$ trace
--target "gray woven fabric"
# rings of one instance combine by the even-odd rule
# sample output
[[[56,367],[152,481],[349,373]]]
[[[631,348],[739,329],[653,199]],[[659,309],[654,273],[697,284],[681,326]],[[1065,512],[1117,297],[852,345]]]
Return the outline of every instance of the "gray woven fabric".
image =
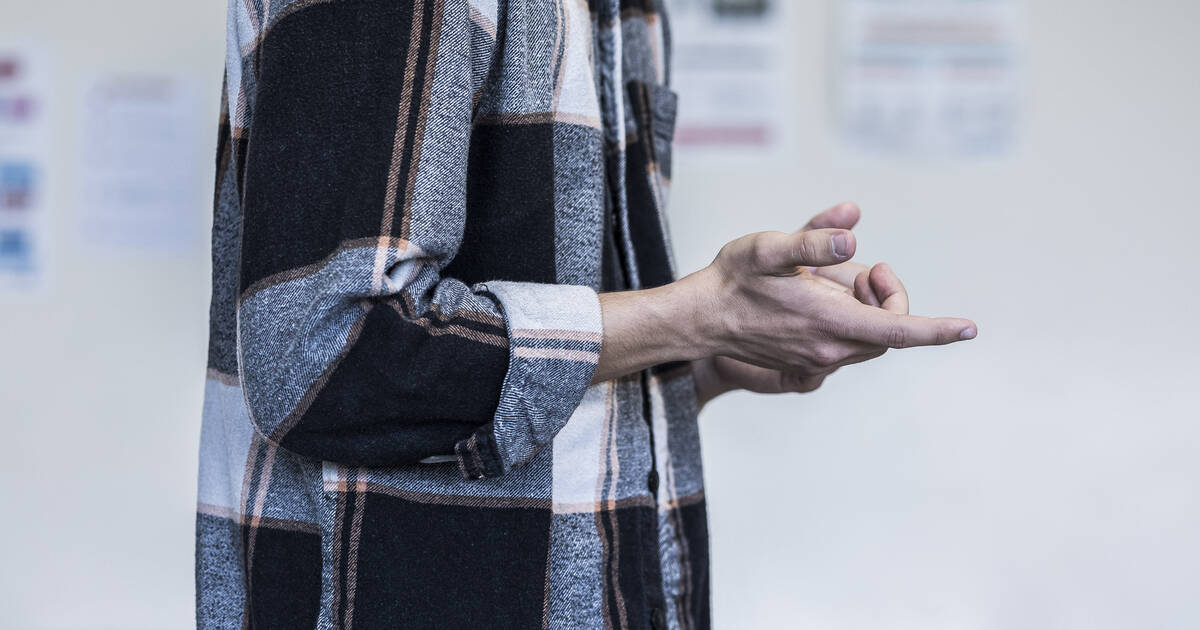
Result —
[[[197,520],[197,622],[199,627],[442,628],[706,628],[708,621],[708,545],[694,390],[687,364],[665,366],[591,386],[603,332],[597,292],[663,285],[674,277],[663,212],[668,194],[676,98],[665,82],[670,47],[665,14],[655,0],[231,0],[213,232],[213,294]]]

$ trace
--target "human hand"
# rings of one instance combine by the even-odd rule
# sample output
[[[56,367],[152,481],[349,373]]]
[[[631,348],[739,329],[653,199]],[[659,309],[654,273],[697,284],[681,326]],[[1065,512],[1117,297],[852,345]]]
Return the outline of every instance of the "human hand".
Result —
[[[847,202],[815,216],[803,229],[794,234],[766,233],[745,237],[727,245],[713,265],[720,272],[723,258],[763,263],[762,254],[783,242],[779,237],[791,238],[786,264],[807,256],[814,261],[789,268],[775,259],[766,276],[793,280],[784,307],[801,319],[811,316],[810,325],[800,324],[802,338],[809,342],[808,348],[795,348],[797,355],[788,359],[756,349],[719,353],[694,362],[694,373],[700,405],[728,390],[743,389],[763,393],[808,392],[818,388],[827,376],[843,366],[876,358],[892,347],[942,344],[975,337],[975,327],[970,321],[954,318],[929,319],[908,317],[909,299],[903,285],[888,265],[882,263],[869,268],[848,260],[853,254],[853,236],[845,231],[857,224],[860,214],[856,205]],[[801,251],[813,241],[808,231],[851,239],[849,250],[816,247],[807,252],[794,250],[798,242]],[[763,300],[762,286],[781,284],[777,281],[743,275],[742,279],[755,288],[748,292],[752,301],[766,307],[771,299]],[[753,331],[751,345],[760,344],[769,333],[767,327],[750,322],[736,322],[733,331]],[[745,251],[747,239],[763,241],[751,246],[749,255]],[[844,261],[828,264],[830,255]],[[875,315],[866,315],[862,309],[876,310]]]
[[[761,367],[724,356],[712,356],[695,361],[693,365],[695,385],[700,406],[723,393],[741,389],[763,394],[804,393],[813,391],[821,386],[825,379],[844,365],[837,365],[825,372],[812,375]],[[908,297],[902,283],[886,263],[881,263],[869,268],[860,264],[850,262],[830,267],[818,267],[814,273],[817,279],[825,279],[837,285],[827,284],[836,290],[856,297],[860,302],[900,314],[908,314]],[[880,357],[889,349],[881,345],[875,352],[865,354],[863,361]],[[829,274],[836,266],[841,268]]]

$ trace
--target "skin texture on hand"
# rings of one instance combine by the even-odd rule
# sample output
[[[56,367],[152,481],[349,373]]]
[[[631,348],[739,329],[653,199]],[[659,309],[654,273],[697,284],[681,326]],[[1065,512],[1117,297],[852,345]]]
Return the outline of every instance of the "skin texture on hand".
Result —
[[[724,393],[740,389],[761,393],[810,392],[820,387],[826,377],[841,367],[837,366],[824,374],[802,378],[784,371],[766,369],[722,356],[715,356],[693,361],[693,372],[699,406]],[[862,303],[902,315],[910,312],[907,292],[899,278],[886,262],[870,267],[851,261],[828,266],[807,268],[816,278],[831,288],[853,296]],[[856,204],[844,203],[816,215],[802,230],[829,228],[852,229],[862,215]],[[888,348],[882,347],[876,353],[869,354],[867,360],[882,356]]]
[[[759,393],[805,393],[818,389],[827,376],[844,366],[880,357],[888,350],[888,346],[879,346],[875,349],[837,364],[827,371],[809,374],[764,368],[723,356],[714,356],[694,361],[694,376],[700,406],[726,392],[743,389]],[[813,272],[815,281],[821,282],[833,290],[853,296],[862,303],[900,314],[908,314],[908,297],[901,282],[888,265],[881,263],[869,268],[858,263],[848,262],[836,266],[816,268]]]
[[[765,232],[748,235],[726,244],[710,266],[666,286],[651,290],[601,294],[605,338],[594,381],[600,382],[668,361],[693,360],[701,404],[725,391],[742,388],[765,393],[803,392],[815,390],[827,375],[841,367],[881,356],[887,349],[946,344],[975,337],[977,327],[969,320],[958,318],[928,318],[909,315],[907,292],[886,264],[868,268],[849,262],[858,244],[849,228],[857,222],[859,211],[853,204],[842,204],[819,215],[797,233]]]

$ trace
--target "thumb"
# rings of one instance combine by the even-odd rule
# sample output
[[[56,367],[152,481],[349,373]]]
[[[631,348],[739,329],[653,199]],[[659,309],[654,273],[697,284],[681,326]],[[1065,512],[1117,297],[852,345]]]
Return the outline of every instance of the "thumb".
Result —
[[[827,266],[844,262],[854,255],[856,247],[856,239],[850,230],[828,228],[803,230],[789,234],[777,233],[763,233],[764,238],[758,244],[758,259],[767,270],[774,272],[789,272],[800,266]]]

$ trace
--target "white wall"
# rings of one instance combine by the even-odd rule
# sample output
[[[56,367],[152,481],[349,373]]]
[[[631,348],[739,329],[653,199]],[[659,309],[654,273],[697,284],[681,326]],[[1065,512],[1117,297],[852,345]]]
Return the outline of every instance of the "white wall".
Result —
[[[1200,82],[1196,81],[1198,7],[1159,0],[1137,2],[1029,1],[1030,70],[1023,146],[1013,159],[978,163],[850,162],[840,158],[829,129],[825,75],[830,3],[794,3],[797,149],[780,162],[727,164],[681,155],[676,166],[672,217],[678,261],[685,272],[704,265],[724,241],[751,230],[796,228],[816,211],[846,198],[861,202],[860,259],[889,261],[906,281],[917,313],[972,316],[980,325],[979,340],[949,348],[894,352],[871,364],[843,369],[814,395],[774,398],[737,394],[714,401],[702,418],[709,489],[717,628],[1200,628],[1200,499],[1196,445],[1200,444],[1194,315],[1200,308],[1194,241],[1200,210],[1192,189],[1200,169]],[[194,477],[207,320],[206,199],[196,200],[197,248],[170,256],[98,250],[82,243],[73,224],[78,82],[95,71],[147,71],[191,75],[207,89],[213,129],[195,141],[209,183],[223,50],[224,3],[130,1],[49,3],[0,0],[0,40],[30,34],[56,54],[57,290],[50,301],[0,310],[0,414],[5,442],[0,528],[0,628],[171,628],[191,625]]]
[[[42,304],[0,306],[0,438],[6,446],[0,469],[7,482],[0,486],[0,628],[183,628],[193,624],[192,570],[197,446],[206,355],[209,270],[207,243],[212,199],[198,199],[190,219],[196,221],[195,247],[171,255],[101,249],[83,241],[75,222],[78,191],[71,183],[76,171],[82,81],[99,72],[147,72],[177,75],[200,82],[211,123],[194,140],[202,191],[211,191],[224,46],[224,3],[133,0],[46,2],[0,0],[0,40],[36,41],[52,55],[55,68],[52,108],[55,134],[51,179],[56,226],[57,271],[53,296]]]
[[[789,160],[733,173],[699,159],[677,161],[671,221],[683,269],[702,267],[725,240],[754,229],[795,229],[816,211],[846,198],[862,204],[859,259],[890,262],[909,287],[915,313],[974,317],[981,327],[977,341],[946,348],[892,352],[872,364],[842,369],[812,396],[777,398],[740,394],[716,400],[701,419],[712,532],[716,627],[1102,629],[1200,628],[1200,491],[1200,392],[1195,325],[1200,303],[1197,182],[1200,171],[1200,94],[1197,6],[1157,0],[1137,3],[1042,0],[1028,2],[1030,72],[1023,147],[1012,160],[962,164],[854,163],[838,159],[825,102],[829,4],[808,2],[793,4],[799,147]]]

